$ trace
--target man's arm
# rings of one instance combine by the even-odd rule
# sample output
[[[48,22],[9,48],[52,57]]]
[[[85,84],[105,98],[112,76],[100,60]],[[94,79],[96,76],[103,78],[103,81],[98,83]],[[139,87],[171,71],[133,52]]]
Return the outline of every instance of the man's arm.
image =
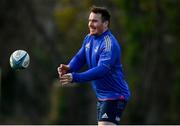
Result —
[[[112,40],[109,39],[108,41],[105,40],[101,46],[100,49],[103,51],[100,51],[99,57],[100,55],[99,60],[97,66],[84,72],[80,73],[72,73],[72,82],[83,82],[95,80],[99,79],[103,77],[107,74],[112,70],[112,66],[114,65],[115,61],[117,58],[119,51],[116,49],[119,49],[115,46],[118,46],[112,43]]]
[[[105,65],[102,65],[95,67],[84,72],[80,73],[72,73],[72,82],[80,82],[80,83],[94,80],[99,79],[109,72],[110,69],[106,66]]]
[[[118,48],[115,47],[114,49],[112,44],[110,47],[109,45],[110,44],[104,44],[102,47],[102,51],[100,55],[99,62],[98,60],[98,65],[95,67],[84,72],[78,73],[74,72],[71,74],[72,80],[72,82],[77,82],[81,83],[83,82],[90,81],[102,78],[103,77],[111,70],[112,70],[112,67],[115,62],[117,55],[116,53],[118,53],[116,49]],[[107,49],[107,45],[108,45],[108,47]]]
[[[102,65],[95,67],[84,72],[80,73],[71,73],[65,74],[62,76],[60,76],[60,81],[61,85],[68,85],[73,82],[78,82],[80,83],[89,81],[98,79],[102,77],[109,72],[110,69],[105,65]]]

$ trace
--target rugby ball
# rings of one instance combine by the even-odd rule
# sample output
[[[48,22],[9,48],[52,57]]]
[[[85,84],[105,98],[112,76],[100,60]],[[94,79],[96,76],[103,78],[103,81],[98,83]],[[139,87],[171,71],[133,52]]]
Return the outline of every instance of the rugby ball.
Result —
[[[11,68],[16,69],[24,69],[28,67],[30,62],[30,58],[28,53],[24,50],[17,50],[13,52],[10,57],[10,64]]]

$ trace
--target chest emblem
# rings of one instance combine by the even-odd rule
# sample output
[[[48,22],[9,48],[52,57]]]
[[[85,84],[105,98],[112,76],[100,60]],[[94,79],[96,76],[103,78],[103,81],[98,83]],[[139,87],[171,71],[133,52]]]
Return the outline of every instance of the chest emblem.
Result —
[[[86,49],[89,49],[90,47],[90,42],[85,45]]]
[[[98,47],[95,47],[94,52],[96,53],[98,51]]]

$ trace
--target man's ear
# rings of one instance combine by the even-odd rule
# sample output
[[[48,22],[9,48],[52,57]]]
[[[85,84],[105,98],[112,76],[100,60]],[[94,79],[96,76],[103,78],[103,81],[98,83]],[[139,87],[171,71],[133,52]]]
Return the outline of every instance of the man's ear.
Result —
[[[108,21],[105,21],[104,24],[105,27],[108,27],[109,23]]]

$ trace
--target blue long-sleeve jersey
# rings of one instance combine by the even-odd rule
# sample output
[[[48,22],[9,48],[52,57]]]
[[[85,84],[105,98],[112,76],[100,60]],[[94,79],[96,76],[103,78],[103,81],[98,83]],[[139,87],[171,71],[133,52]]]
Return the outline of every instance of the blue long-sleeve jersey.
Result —
[[[127,82],[125,81],[122,69],[121,59],[121,52],[120,47],[117,41],[114,36],[113,36],[109,30],[107,30],[107,31],[100,35],[101,36],[96,36],[88,34],[85,38],[82,46],[78,53],[73,57],[69,64],[70,70],[69,72],[71,72],[73,77],[73,82],[78,82],[80,83],[88,81],[92,81],[92,86],[95,92],[98,99],[101,100],[114,100],[122,98],[125,98],[125,100],[128,100],[130,93]],[[87,71],[79,73],[78,72],[83,65],[84,65],[87,64],[89,68]]]

